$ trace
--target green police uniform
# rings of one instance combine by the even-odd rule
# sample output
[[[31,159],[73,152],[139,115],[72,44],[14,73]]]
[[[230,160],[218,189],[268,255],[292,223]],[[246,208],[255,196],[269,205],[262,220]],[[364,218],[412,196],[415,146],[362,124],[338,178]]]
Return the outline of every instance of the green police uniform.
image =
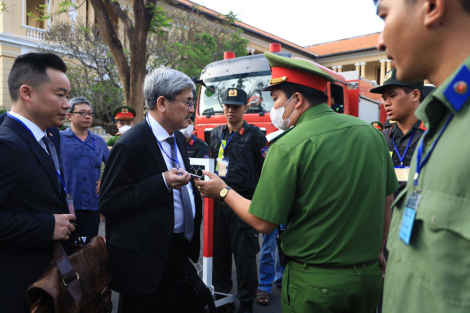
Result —
[[[470,167],[468,162],[470,153],[470,141],[461,135],[467,133],[470,122],[469,104],[470,100],[470,56],[459,69],[458,69],[440,86],[426,98],[416,111],[416,116],[424,122],[428,130],[423,137],[423,159],[430,150],[433,144],[443,129],[451,114],[455,115],[448,125],[435,147],[429,159],[420,172],[416,188],[414,184],[418,152],[413,155],[407,188],[400,194],[393,205],[394,211],[387,246],[390,253],[387,266],[383,312],[388,313],[418,312],[449,313],[457,313],[470,312]],[[409,245],[399,239],[399,235],[404,209],[411,194],[415,192],[421,195],[417,208]]]
[[[337,114],[326,104],[319,104],[308,109],[301,115],[295,126],[271,141],[260,179],[249,209],[251,214],[275,224],[287,224],[287,229],[282,235],[282,249],[289,258],[284,274],[282,286],[282,312],[371,312],[375,309],[382,290],[382,278],[377,259],[380,252],[383,236],[385,198],[397,189],[398,185],[384,137],[368,123],[355,117]],[[283,65],[281,57],[266,53],[273,71],[272,82],[285,81],[305,85],[297,72],[303,70],[304,61],[291,60],[288,71],[275,70]],[[318,90],[324,90],[325,85],[318,85]],[[356,145],[360,137],[361,147]],[[275,71],[281,78],[275,78]]]
[[[118,106],[113,110],[112,114],[114,118],[116,121],[123,120],[134,120],[136,113],[134,109],[132,107],[128,106]],[[114,146],[119,139],[122,134],[118,132],[115,136],[112,137],[106,141],[107,146],[111,147]]]
[[[120,137],[121,135],[122,134],[118,133],[117,134],[106,141],[107,146],[114,146]]]
[[[260,180],[250,207],[250,213],[276,224],[288,224],[287,229],[282,236],[282,248],[285,254],[299,262],[318,265],[341,266],[369,262],[378,258],[382,241],[385,196],[394,192],[398,186],[393,167],[383,136],[369,124],[357,118],[336,114],[324,103],[308,109],[300,118],[295,127],[270,144]],[[305,266],[289,261],[284,274],[282,312],[328,312],[334,301],[340,307],[348,304],[347,297],[364,297],[368,300],[351,312],[372,312],[382,291],[381,274],[377,263],[355,269],[324,269]],[[345,140],[345,138],[361,138],[362,146],[359,150],[355,140]]]

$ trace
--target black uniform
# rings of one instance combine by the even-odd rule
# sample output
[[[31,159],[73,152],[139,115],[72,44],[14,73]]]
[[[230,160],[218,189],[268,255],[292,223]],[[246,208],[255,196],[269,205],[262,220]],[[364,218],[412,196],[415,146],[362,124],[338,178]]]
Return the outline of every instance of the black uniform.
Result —
[[[256,296],[258,284],[257,273],[256,256],[260,249],[257,231],[243,221],[221,200],[215,200],[214,219],[213,283],[216,292],[229,293],[232,288],[231,272],[232,268],[232,252],[236,263],[238,297],[241,302],[252,302]],[[259,179],[264,161],[261,149],[265,147],[267,143],[265,136],[258,127],[248,124],[244,121],[243,125],[233,136],[228,145],[225,146],[225,155],[229,160],[228,171],[224,181],[238,193],[248,199],[252,199],[257,184]],[[222,139],[227,141],[231,135],[226,124],[212,130],[210,144],[211,158],[218,159]]]
[[[391,154],[392,160],[395,167],[399,167],[402,165],[405,167],[409,167],[411,163],[412,157],[416,148],[418,147],[419,141],[426,129],[423,124],[419,119],[408,132],[404,135],[396,123],[393,123],[391,127],[385,130],[383,133],[386,139],[389,151],[393,152]],[[395,199],[401,191],[405,188],[407,182],[399,182],[400,186],[398,190],[394,193]],[[403,156],[409,143],[409,147],[403,160],[403,164],[401,164],[400,158],[395,150],[394,141],[400,155]]]
[[[189,158],[209,158],[210,153],[209,150],[209,146],[202,140],[193,134],[192,137],[188,142],[187,140],[187,153]]]

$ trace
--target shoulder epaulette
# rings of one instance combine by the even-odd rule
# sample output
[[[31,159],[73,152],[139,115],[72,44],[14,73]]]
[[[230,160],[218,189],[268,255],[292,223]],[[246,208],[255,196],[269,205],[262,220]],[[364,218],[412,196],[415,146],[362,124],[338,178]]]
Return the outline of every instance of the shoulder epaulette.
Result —
[[[470,97],[470,87],[469,89],[470,81],[470,70],[464,64],[454,78],[447,87],[444,92],[444,95],[452,106],[456,112],[459,112]]]
[[[278,139],[282,137],[293,129],[295,128],[295,126],[291,126],[291,127],[280,134],[267,143],[268,148],[270,145],[271,144],[278,140]]]

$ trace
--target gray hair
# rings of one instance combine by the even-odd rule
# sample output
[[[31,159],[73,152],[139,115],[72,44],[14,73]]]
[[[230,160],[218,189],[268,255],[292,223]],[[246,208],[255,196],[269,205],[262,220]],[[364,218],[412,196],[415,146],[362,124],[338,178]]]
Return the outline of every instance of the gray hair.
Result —
[[[195,91],[195,83],[185,74],[176,70],[166,67],[162,67],[154,70],[145,77],[144,85],[143,88],[145,103],[149,110],[153,110],[155,108],[157,100],[160,96],[164,96],[165,98],[174,99],[183,91],[190,88]]]
[[[82,104],[86,104],[90,106],[91,109],[91,105],[90,103],[86,98],[82,97],[74,97],[76,98],[72,98],[69,102],[70,106],[70,108],[68,111],[68,113],[70,113],[74,112],[75,106],[75,105]]]

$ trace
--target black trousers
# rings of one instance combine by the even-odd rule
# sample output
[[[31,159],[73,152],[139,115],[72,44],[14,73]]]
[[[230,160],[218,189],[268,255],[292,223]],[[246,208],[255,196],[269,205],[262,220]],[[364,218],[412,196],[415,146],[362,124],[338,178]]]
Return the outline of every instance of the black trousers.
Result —
[[[118,313],[169,313],[180,313],[182,304],[185,274],[185,269],[187,254],[187,250],[189,246],[189,242],[184,237],[183,233],[173,235],[172,242],[169,253],[169,257],[165,267],[162,279],[156,292],[149,299],[144,299],[132,297],[121,294],[119,300],[118,309]]]
[[[213,258],[213,283],[216,292],[230,293],[233,284],[232,279],[232,254],[233,252],[236,267],[237,281],[237,290],[239,300],[243,302],[251,302],[255,299],[258,285],[258,276],[256,260],[256,256],[260,249],[258,235],[257,231],[238,217],[225,203],[219,201],[215,201],[214,215]]]
[[[79,233],[81,237],[86,237],[86,242],[84,243],[89,243],[93,237],[98,236],[100,219],[100,211],[98,210],[93,211],[89,210],[75,210],[76,219],[75,223],[78,225]]]

